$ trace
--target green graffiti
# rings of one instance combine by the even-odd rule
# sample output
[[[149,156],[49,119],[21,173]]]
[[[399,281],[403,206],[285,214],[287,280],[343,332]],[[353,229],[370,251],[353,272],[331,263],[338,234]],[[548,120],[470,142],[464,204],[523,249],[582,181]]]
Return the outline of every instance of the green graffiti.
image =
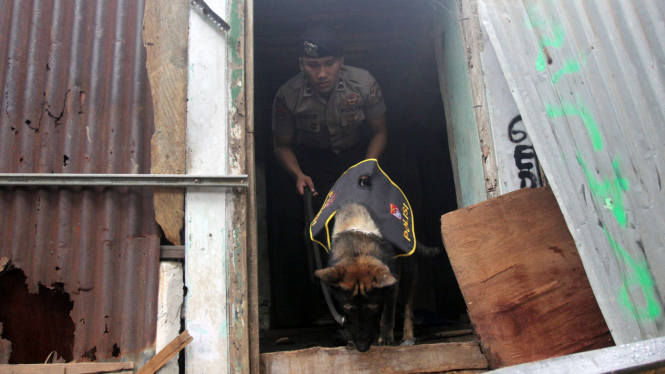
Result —
[[[599,151],[603,149],[603,141],[597,124],[592,114],[587,110],[585,106],[568,103],[564,103],[562,107],[551,105],[546,106],[546,111],[549,117],[552,119],[563,116],[577,116],[581,118],[587,129],[591,138],[594,150]]]
[[[620,226],[623,228],[627,227],[628,218],[624,208],[623,196],[623,192],[628,191],[629,187],[629,183],[626,179],[622,178],[619,172],[619,165],[618,160],[614,160],[613,165],[614,176],[611,178],[604,178],[600,183],[578,153],[577,158],[583,170],[593,197],[599,199],[604,199],[605,204],[604,207],[612,212]]]
[[[638,261],[632,258],[628,252],[615,241],[605,227],[602,227],[615,256],[620,263],[628,268],[627,272],[622,272],[622,285],[618,295],[618,302],[624,313],[631,313],[639,321],[648,320],[652,321],[663,317],[663,306],[660,300],[646,260],[642,259]],[[604,202],[603,207],[612,213],[622,229],[626,229],[628,222],[628,217],[624,207],[623,193],[629,190],[629,182],[621,176],[619,160],[615,159],[612,163],[612,177],[597,176],[586,164],[578,153],[577,159],[583,170],[593,199]],[[556,105],[546,106],[547,115],[552,119],[563,116],[577,116],[581,118],[588,131],[595,151],[603,150],[604,145],[601,133],[592,113],[584,105],[578,104],[564,103],[560,106]],[[545,54],[545,47],[561,48],[565,38],[564,28],[560,25],[555,25],[553,29],[552,37],[539,38],[539,55],[536,62],[536,71],[543,72],[551,61],[546,61]],[[580,73],[582,65],[578,61],[569,60],[564,63],[562,68],[552,75],[550,83],[554,86],[567,74]],[[534,4],[527,9],[530,18],[527,22],[527,28],[531,30],[548,27],[545,19],[539,16],[539,7]],[[631,298],[629,291],[638,289],[644,296],[645,306],[637,306]],[[586,58],[582,55],[582,62],[586,65]]]
[[[632,273],[624,274],[623,285],[620,291],[618,300],[621,307],[627,312],[631,313],[639,320],[653,320],[659,318],[663,313],[663,308],[656,293],[654,281],[649,271],[646,261],[642,260],[639,263],[632,258],[625,249],[620,246],[610,235],[605,228],[604,230],[607,238],[616,256],[626,264]],[[635,288],[639,287],[644,297],[646,303],[646,307],[638,307],[631,301],[628,292],[629,288]]]
[[[581,65],[576,61],[572,60],[565,63],[563,68],[558,71],[552,76],[551,81],[553,85],[557,84],[560,79],[566,74],[577,73],[581,71]]]

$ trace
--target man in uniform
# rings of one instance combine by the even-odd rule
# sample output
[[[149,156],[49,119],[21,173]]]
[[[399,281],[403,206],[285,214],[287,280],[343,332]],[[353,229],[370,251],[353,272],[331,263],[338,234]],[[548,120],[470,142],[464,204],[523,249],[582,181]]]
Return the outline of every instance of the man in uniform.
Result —
[[[314,27],[306,30],[300,36],[300,55],[299,60],[301,72],[281,86],[277,93],[273,106],[273,116],[274,152],[279,162],[296,181],[296,189],[302,195],[306,186],[313,192],[315,212],[319,209],[327,193],[335,182],[348,168],[365,159],[372,158],[378,159],[384,150],[387,140],[386,106],[382,97],[382,92],[375,79],[366,70],[344,65],[344,48],[333,29]],[[297,140],[297,148],[292,148],[294,135]],[[370,140],[366,135],[368,126],[371,131]]]

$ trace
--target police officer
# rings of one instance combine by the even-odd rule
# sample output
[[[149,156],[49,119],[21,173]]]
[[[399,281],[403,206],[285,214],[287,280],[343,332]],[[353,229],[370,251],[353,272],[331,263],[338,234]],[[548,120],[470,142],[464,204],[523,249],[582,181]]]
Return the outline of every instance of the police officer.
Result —
[[[328,191],[339,177],[350,167],[367,158],[379,158],[385,149],[387,138],[386,108],[379,85],[366,70],[344,65],[344,54],[343,47],[334,30],[322,27],[311,27],[300,35],[300,53],[299,62],[301,72],[282,85],[278,91],[273,106],[273,118],[274,152],[279,162],[296,180],[296,189],[302,195],[306,186],[315,193],[315,210],[319,209]],[[298,145],[292,149],[294,135]]]

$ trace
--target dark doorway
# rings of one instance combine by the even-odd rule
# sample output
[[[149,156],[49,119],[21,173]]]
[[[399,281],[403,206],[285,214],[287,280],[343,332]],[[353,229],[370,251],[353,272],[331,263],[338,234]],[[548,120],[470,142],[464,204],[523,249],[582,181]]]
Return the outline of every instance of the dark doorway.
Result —
[[[382,168],[404,192],[410,201],[414,213],[417,239],[426,244],[441,246],[440,216],[456,208],[456,199],[444,112],[439,84],[433,43],[435,19],[431,2],[394,0],[349,1],[255,0],[255,126],[257,171],[259,183],[259,214],[267,218],[259,223],[259,230],[265,227],[264,243],[260,243],[260,261],[269,260],[269,303],[265,300],[262,306],[270,309],[271,328],[302,328],[312,325],[328,314],[319,289],[312,281],[303,240],[303,202],[294,189],[295,184],[278,163],[272,151],[271,106],[277,89],[298,71],[298,35],[308,26],[319,24],[335,28],[343,39],[346,49],[345,64],[368,70],[380,84],[388,107],[389,137],[388,147],[379,162]],[[457,319],[466,309],[447,257],[433,262],[422,264],[415,308],[425,309],[437,318]]]

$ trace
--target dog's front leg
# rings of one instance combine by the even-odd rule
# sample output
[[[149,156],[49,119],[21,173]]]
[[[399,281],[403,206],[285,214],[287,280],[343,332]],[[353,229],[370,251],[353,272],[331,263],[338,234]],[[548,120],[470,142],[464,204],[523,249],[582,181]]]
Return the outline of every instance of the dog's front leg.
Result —
[[[403,284],[403,291],[405,294],[406,301],[404,315],[403,339],[400,345],[414,345],[416,341],[414,336],[413,315],[413,299],[415,291],[416,279],[416,273],[415,268],[417,265],[414,261],[413,265],[414,271],[406,276],[403,276],[401,281]]]
[[[379,343],[380,346],[394,345],[394,335],[395,313],[399,290],[399,284],[401,276],[401,266],[398,262],[397,267],[396,276],[397,282],[391,287],[393,287],[385,302],[381,320]]]
[[[385,302],[384,308],[381,319],[380,334],[378,342],[380,346],[387,346],[394,345],[394,335],[395,313],[397,298],[399,290],[398,284],[393,285],[393,289],[388,296]]]

